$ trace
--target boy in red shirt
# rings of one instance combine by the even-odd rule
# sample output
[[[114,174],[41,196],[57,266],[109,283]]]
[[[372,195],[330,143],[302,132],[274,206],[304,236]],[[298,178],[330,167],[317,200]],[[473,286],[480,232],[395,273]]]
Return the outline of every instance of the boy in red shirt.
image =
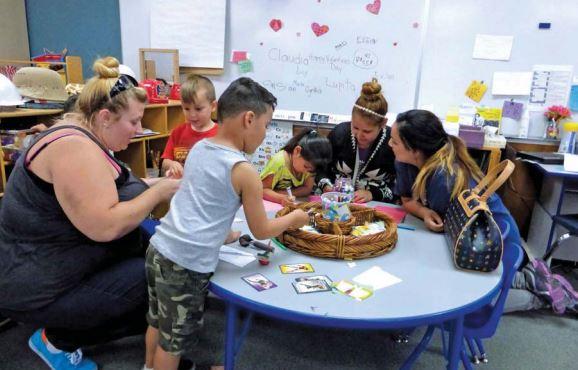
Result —
[[[181,87],[181,102],[184,115],[186,121],[172,130],[161,158],[163,159],[161,169],[164,174],[178,178],[182,177],[184,164],[187,156],[192,146],[202,139],[212,137],[217,134],[218,127],[216,123],[211,120],[211,114],[216,110],[217,104],[214,87],[212,83],[208,78],[190,73]]]

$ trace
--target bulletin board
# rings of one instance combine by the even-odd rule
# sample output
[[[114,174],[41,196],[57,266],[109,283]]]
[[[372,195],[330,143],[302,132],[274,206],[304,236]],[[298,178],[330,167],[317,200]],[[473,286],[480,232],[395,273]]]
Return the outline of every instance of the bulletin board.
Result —
[[[429,106],[437,114],[443,118],[450,107],[464,103],[477,104],[463,95],[471,80],[483,80],[488,86],[488,90],[479,104],[494,107],[502,107],[504,100],[513,99],[527,104],[530,96],[492,96],[492,80],[494,72],[531,72],[533,65],[574,65],[574,75],[578,75],[578,49],[576,45],[576,36],[578,32],[578,5],[576,0],[560,0],[553,2],[546,2],[539,0],[487,0],[483,2],[476,1],[432,0],[425,42],[418,106]],[[506,61],[472,59],[474,43],[477,34],[502,35],[514,36],[510,59]],[[540,137],[544,130],[544,121],[542,112],[530,112],[530,128],[529,137]],[[551,29],[539,29],[540,22],[551,23]]]

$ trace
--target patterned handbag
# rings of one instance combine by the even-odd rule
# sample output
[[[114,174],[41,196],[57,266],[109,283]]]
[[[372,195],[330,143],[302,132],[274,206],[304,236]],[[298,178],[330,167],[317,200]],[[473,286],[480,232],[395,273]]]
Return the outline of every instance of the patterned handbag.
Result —
[[[457,197],[451,200],[444,219],[444,232],[452,254],[455,265],[461,269],[488,272],[495,270],[499,266],[503,250],[503,242],[501,232],[491,213],[487,204],[487,199],[504,183],[514,170],[514,164],[508,160],[504,160],[481,180],[475,188],[462,191]]]

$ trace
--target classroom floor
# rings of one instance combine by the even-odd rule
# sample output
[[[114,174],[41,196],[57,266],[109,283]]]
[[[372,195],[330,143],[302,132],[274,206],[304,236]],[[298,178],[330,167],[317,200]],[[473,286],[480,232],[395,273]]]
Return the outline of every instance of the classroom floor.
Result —
[[[281,370],[304,369],[320,370],[397,369],[407,357],[421,338],[425,328],[421,328],[412,334],[409,344],[397,344],[391,340],[387,332],[348,331],[321,329],[297,325],[257,317],[238,357],[237,369],[262,369]],[[486,370],[536,370],[541,369],[558,370],[575,368],[578,358],[578,316],[570,314],[557,316],[545,311],[505,314],[495,337],[485,342],[490,362],[475,368]],[[85,350],[85,355],[96,361],[102,369],[129,370],[142,368],[144,353],[144,336],[136,336]],[[36,328],[25,325],[19,325],[0,333],[0,369],[47,369],[44,363],[28,348],[27,340]],[[224,338],[224,305],[218,299],[209,298],[205,323],[205,328],[198,355],[201,363],[222,363]],[[419,359],[413,369],[444,369],[445,365],[441,355],[441,338],[436,334],[429,348]],[[566,273],[576,283],[578,279],[578,269]]]

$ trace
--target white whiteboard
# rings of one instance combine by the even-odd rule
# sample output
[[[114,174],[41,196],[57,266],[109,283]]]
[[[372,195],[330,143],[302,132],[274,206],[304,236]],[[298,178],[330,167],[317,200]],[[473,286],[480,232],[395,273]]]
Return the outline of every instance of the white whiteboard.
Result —
[[[223,91],[230,82],[241,76],[251,77],[269,89],[278,99],[279,109],[342,114],[350,114],[352,107],[360,92],[362,83],[376,76],[382,85],[384,94],[390,105],[390,111],[399,112],[413,107],[421,36],[421,20],[424,8],[424,0],[389,0],[381,2],[381,9],[377,15],[370,13],[365,7],[373,1],[363,0],[305,1],[295,0],[235,0],[228,3],[224,75],[211,77],[219,93]],[[253,72],[240,75],[237,65],[228,61],[232,50],[247,51],[253,64]],[[329,26],[329,32],[317,37],[312,30],[312,23]],[[268,25],[272,19],[282,20],[282,28],[276,32]]]
[[[493,72],[532,72],[532,66],[537,64],[556,65],[573,65],[575,74],[578,70],[578,50],[576,39],[578,32],[578,1],[574,0],[545,1],[541,0],[487,0],[483,1],[469,0],[457,2],[453,0],[432,0],[424,52],[418,105],[433,105],[433,111],[443,118],[450,107],[459,105],[463,103],[476,104],[464,96],[467,87],[472,80],[483,80],[488,86],[488,90],[479,104],[488,106],[501,108],[504,100],[512,98],[527,104],[529,96],[491,96]],[[476,34],[509,35],[514,37],[510,61],[500,61],[472,59],[472,55]],[[543,132],[543,123],[542,112],[531,113],[530,122],[530,136],[539,137]],[[542,30],[537,28],[540,22],[551,22],[551,29]]]

